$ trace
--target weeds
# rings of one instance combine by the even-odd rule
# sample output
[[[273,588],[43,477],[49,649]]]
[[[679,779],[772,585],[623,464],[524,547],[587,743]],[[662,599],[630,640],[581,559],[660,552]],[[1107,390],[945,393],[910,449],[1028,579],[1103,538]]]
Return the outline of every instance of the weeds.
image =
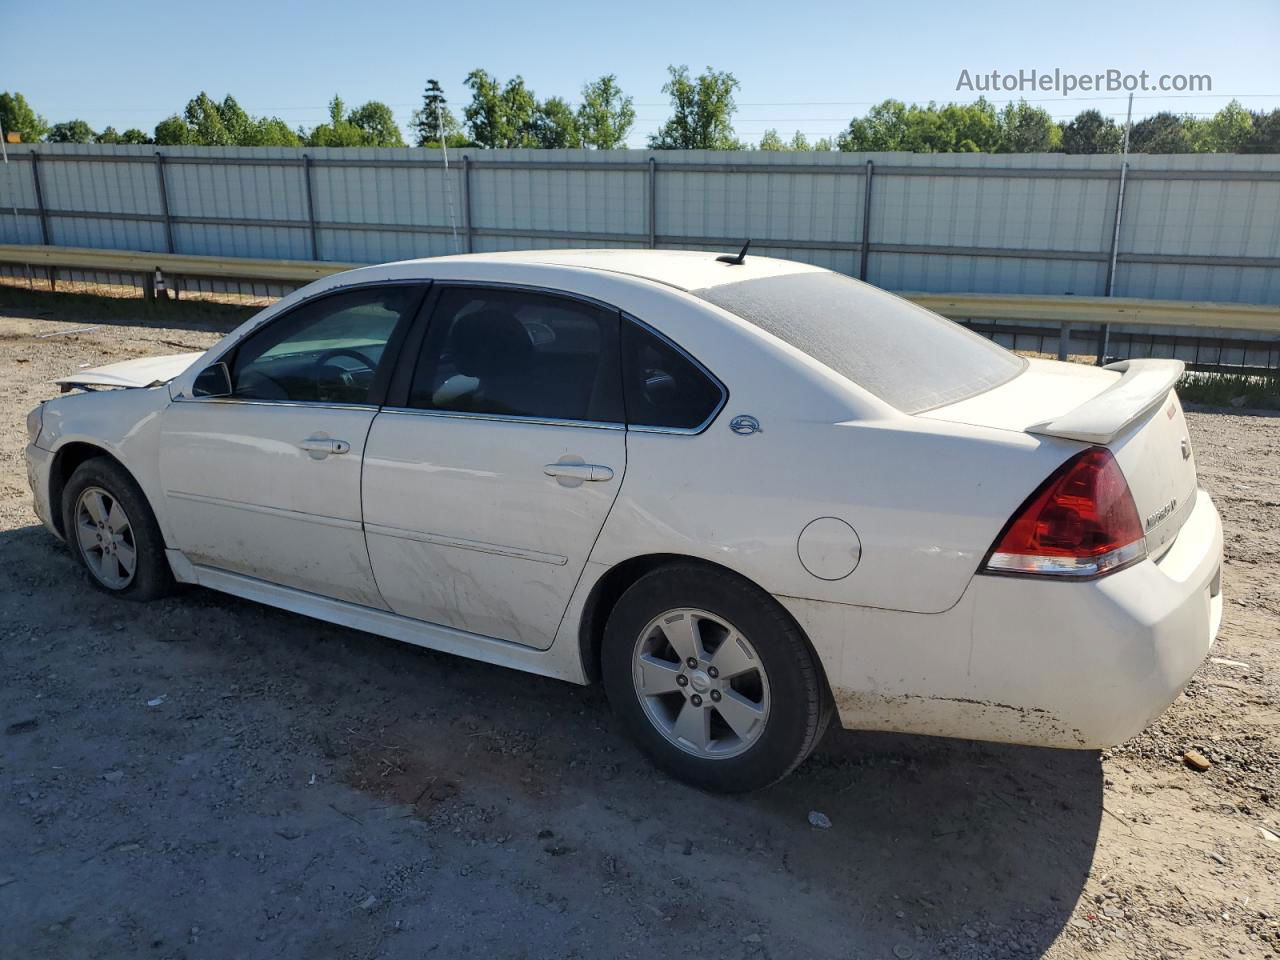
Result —
[[[1263,375],[1199,371],[1185,373],[1176,385],[1177,392],[1184,403],[1192,403],[1207,406],[1250,408],[1255,409],[1280,409],[1280,370]]]

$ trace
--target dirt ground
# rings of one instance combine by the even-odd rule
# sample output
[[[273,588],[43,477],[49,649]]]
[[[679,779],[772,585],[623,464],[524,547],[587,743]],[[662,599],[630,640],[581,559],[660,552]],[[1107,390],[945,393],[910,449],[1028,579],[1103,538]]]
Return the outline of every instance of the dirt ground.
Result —
[[[22,461],[24,414],[55,392],[49,380],[89,364],[206,346],[233,323],[228,314],[28,296],[0,287],[0,790],[0,956],[17,958],[622,957],[1002,958],[1276,957],[1280,950],[1280,419],[1200,411],[1190,416],[1203,481],[1226,521],[1226,612],[1220,640],[1184,695],[1146,734],[1102,755],[834,730],[798,773],[770,790],[736,799],[708,796],[658,775],[615,730],[603,694],[415,648],[197,589],[144,607],[113,600],[90,588],[66,549],[35,522]],[[1213,763],[1205,773],[1188,769],[1181,756],[1194,747]],[[830,818],[829,830],[810,826],[810,810]]]

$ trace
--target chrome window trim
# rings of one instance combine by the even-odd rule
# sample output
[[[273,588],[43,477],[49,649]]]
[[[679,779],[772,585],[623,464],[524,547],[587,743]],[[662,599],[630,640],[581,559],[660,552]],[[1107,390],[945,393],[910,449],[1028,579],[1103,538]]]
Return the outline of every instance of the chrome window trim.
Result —
[[[386,406],[381,409],[381,413],[390,413],[453,419],[464,419],[510,423],[568,427],[621,431],[627,429],[625,424],[614,422],[591,421],[512,415],[459,411],[437,410],[394,406]]]
[[[381,409],[378,405],[365,403],[342,403],[282,400],[276,401],[249,399],[240,399],[233,397],[209,397],[191,398],[181,394],[172,398],[172,403],[218,404],[279,407],[297,407],[310,409],[349,410],[372,412],[376,413]]]
[[[727,386],[699,360],[678,343],[662,332],[626,311],[621,311],[623,322],[631,322],[663,341],[692,364],[718,388],[721,399],[704,421],[695,427],[687,428],[666,427],[640,424],[632,424],[628,419],[627,430],[631,432],[691,436],[701,434],[711,426],[727,405],[729,394]]]

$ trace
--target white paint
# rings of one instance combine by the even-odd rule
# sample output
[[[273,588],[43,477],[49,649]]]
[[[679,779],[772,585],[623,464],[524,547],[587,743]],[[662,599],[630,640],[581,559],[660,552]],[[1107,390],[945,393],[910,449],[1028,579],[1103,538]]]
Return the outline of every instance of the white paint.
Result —
[[[326,278],[265,310],[207,352],[209,362],[304,298],[349,284],[395,279],[485,280],[567,291],[614,305],[658,329],[704,363],[729,388],[729,403],[703,434],[687,435],[332,407],[186,400],[200,363],[162,387],[63,396],[46,404],[39,447],[28,450],[29,471],[47,522],[51,453],[74,441],[94,444],[126,464],[153,505],[177,577],[317,617],[496,663],[582,683],[578,628],[593,587],[618,563],[664,553],[702,559],[738,572],[778,598],[805,627],[847,725],[1064,746],[1098,746],[1132,736],[1171,700],[1207,652],[1221,618],[1221,596],[1209,596],[1221,562],[1221,524],[1208,496],[1196,491],[1194,460],[1179,453],[1185,425],[1177,402],[1126,391],[1127,418],[1110,443],[1144,518],[1175,497],[1180,506],[1151,530],[1162,546],[1139,564],[1094,582],[1070,583],[974,575],[996,535],[1029,493],[1086,442],[1026,432],[1035,424],[1069,417],[1124,377],[1115,371],[1038,362],[997,390],[917,417],[903,414],[779,340],[679,289],[811,268],[750,256],[742,268],[716,264],[708,253],[531,252],[387,264]],[[566,485],[543,468],[569,460],[609,468],[612,480]],[[314,460],[296,443],[319,434],[347,441],[350,452]],[[761,433],[737,436],[727,422],[742,413],[759,418]]]

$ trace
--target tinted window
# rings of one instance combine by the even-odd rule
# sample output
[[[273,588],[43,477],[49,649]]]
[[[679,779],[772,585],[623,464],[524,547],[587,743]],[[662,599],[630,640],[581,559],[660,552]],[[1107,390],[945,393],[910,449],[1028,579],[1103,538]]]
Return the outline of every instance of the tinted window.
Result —
[[[396,324],[412,310],[421,292],[419,287],[374,286],[325,296],[296,308],[245,339],[237,349],[230,365],[234,398],[334,403],[368,403],[374,376]]]
[[[902,299],[836,273],[817,271],[743,281],[694,291],[696,295],[739,316],[783,340],[902,411],[913,413],[973,396],[1010,380],[1024,368],[1026,361],[986,339],[942,317]]]
[[[631,425],[686,429],[699,428],[710,418],[721,402],[723,393],[719,385],[682,352],[670,343],[639,324],[628,321],[623,326],[623,368],[628,421]]]
[[[409,405],[416,408],[583,421],[622,422],[621,391],[617,340],[618,314],[582,302],[551,296],[495,289],[444,287],[433,313],[410,389]]]

